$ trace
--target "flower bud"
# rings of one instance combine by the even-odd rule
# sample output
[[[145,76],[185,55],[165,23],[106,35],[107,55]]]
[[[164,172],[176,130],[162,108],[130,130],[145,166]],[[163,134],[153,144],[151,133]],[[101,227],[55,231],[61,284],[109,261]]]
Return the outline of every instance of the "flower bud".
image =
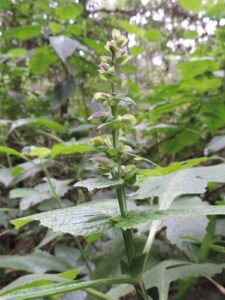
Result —
[[[105,141],[104,137],[100,136],[95,136],[97,137],[92,138],[90,142],[93,147],[96,147],[105,146]]]
[[[105,120],[109,118],[110,114],[108,112],[100,111],[98,112],[96,112],[91,115],[92,116],[89,116],[88,120],[97,120],[95,119]]]
[[[112,61],[112,60],[111,56],[101,56],[100,59],[104,62],[106,62],[110,64]]]
[[[115,55],[118,50],[117,46],[115,41],[110,41],[106,43],[105,48],[106,50],[111,52],[114,57]]]
[[[92,102],[97,102],[106,101],[111,99],[111,95],[107,93],[97,92],[96,94],[95,92],[94,98],[93,96]]]
[[[121,119],[124,124],[128,125],[132,125],[132,126],[136,124],[137,122],[136,118],[131,114],[126,114],[124,115],[123,115]]]
[[[108,71],[108,70],[110,67],[111,66],[105,63],[101,63],[99,66],[102,72],[103,71]]]
[[[118,78],[123,81],[124,80],[126,79],[125,75],[122,73],[118,75]]]
[[[98,156],[98,157],[91,158],[90,160],[94,161],[98,164],[95,166],[100,167],[105,167],[112,168],[113,166],[113,162],[109,159],[105,157]]]
[[[113,29],[112,32],[112,36],[114,40],[115,40],[118,47],[122,47],[125,46],[128,41],[128,40],[125,36],[121,35],[120,31],[115,29]]]

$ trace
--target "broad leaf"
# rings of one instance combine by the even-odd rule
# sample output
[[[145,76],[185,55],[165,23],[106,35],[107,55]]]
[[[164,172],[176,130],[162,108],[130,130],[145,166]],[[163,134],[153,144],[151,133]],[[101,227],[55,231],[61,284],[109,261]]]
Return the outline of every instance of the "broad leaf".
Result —
[[[22,270],[27,272],[40,274],[44,273],[48,271],[57,271],[59,272],[66,271],[71,268],[70,267],[65,261],[52,255],[42,252],[44,253],[38,253],[22,255],[0,255],[0,268],[19,270]]]
[[[78,153],[82,153],[87,152],[91,150],[90,146],[87,144],[81,144],[77,142],[64,142],[66,143],[62,143],[54,145],[51,149],[52,156],[55,157],[58,155],[64,155]]]
[[[220,67],[218,63],[213,60],[209,60],[204,59],[206,60],[200,60],[185,62],[181,63],[176,66],[180,69],[181,69],[181,76],[186,79],[189,79],[201,74],[203,74],[206,72],[220,70]],[[187,1],[191,2],[189,0]],[[192,0],[195,1],[197,0]]]
[[[224,163],[219,165],[212,166],[206,167],[199,167],[182,170],[178,172],[163,176],[153,177],[148,178],[143,182],[138,190],[134,193],[129,195],[134,199],[144,199],[152,197],[159,197],[159,208],[165,209],[169,207],[173,200],[177,197],[181,195],[188,194],[200,194],[206,192],[207,182],[225,182],[225,167]]]
[[[216,206],[210,205],[206,207],[198,206],[200,207],[195,207],[191,209],[183,208],[178,209],[156,210],[151,210],[147,212],[143,213],[130,213],[130,215],[125,219],[126,218],[120,220],[116,225],[116,227],[121,228],[125,230],[154,220],[162,220],[166,218],[167,217],[181,217],[185,218],[198,216],[211,215],[225,215],[225,206]]]
[[[167,260],[158,264],[154,267],[147,271],[144,275],[144,281],[146,289],[149,289],[155,287],[158,289],[159,295],[159,300],[168,300],[168,295],[169,287],[172,282],[182,279],[187,279],[195,277],[206,276],[211,276],[218,273],[222,272],[223,268],[225,268],[225,264],[219,264],[221,265],[207,263],[201,264],[196,264],[187,262],[185,261]],[[108,292],[108,295],[119,298],[133,292],[134,290],[132,286],[127,284],[124,284],[112,289]]]
[[[151,29],[147,31],[146,30],[145,36],[148,40],[152,41],[156,41],[160,39],[161,35],[160,31],[156,29]]]
[[[77,187],[82,187],[86,188],[90,191],[93,191],[94,189],[98,189],[110,187],[119,185],[123,184],[123,180],[121,179],[117,179],[99,178],[93,178],[85,180],[76,183],[74,186]]]
[[[208,182],[225,182],[225,171],[224,164],[213,166],[192,168],[184,170],[164,176],[150,178],[144,181],[136,193],[130,195],[135,199],[144,199],[152,197],[159,197],[159,209],[168,209],[175,198],[182,195],[187,194],[200,194],[205,192]],[[152,244],[155,235],[161,223],[160,218],[158,220],[151,222],[148,240],[148,245]]]
[[[195,254],[195,244],[191,241],[186,239],[180,238],[185,236],[192,237],[200,240],[204,240],[203,239],[206,233],[206,229],[208,224],[208,218],[205,216],[197,216],[193,217],[185,218],[173,217],[169,217],[164,219],[161,226],[166,228],[166,234],[167,238],[171,243],[176,245],[177,247],[186,252],[186,254],[194,258],[196,258],[192,256]],[[191,208],[196,206],[199,207],[207,207],[208,205],[207,201],[203,201],[198,197],[183,197],[176,200],[172,203],[171,208]]]
[[[9,39],[16,38],[23,41],[40,35],[41,33],[41,26],[39,25],[25,25],[27,26],[16,27],[18,28],[13,28],[9,30],[4,33],[4,37],[5,39]]]
[[[17,198],[27,197],[32,196],[40,195],[43,193],[41,192],[40,192],[34,189],[30,188],[16,188],[18,189],[14,189],[10,191],[10,199]]]
[[[73,6],[60,6],[60,7],[56,9],[55,14],[56,12],[56,15],[60,21],[73,20],[77,19],[75,18],[82,14],[83,10],[83,6],[82,5],[77,3],[73,3]]]
[[[18,228],[34,220],[38,220],[43,225],[50,228],[54,231],[60,232],[69,233],[73,235],[81,235],[86,236],[99,233],[109,229],[113,227],[113,223],[109,220],[114,216],[119,215],[119,208],[116,200],[101,200],[83,204],[75,207],[71,207],[42,213],[33,215],[15,220],[10,223],[14,224]]]
[[[213,138],[209,143],[204,150],[204,153],[205,155],[209,155],[209,153],[214,153],[221,150],[221,149],[225,148],[225,135],[220,135],[222,136],[217,136],[213,137]]]
[[[63,62],[66,62],[67,57],[71,56],[75,50],[81,50],[88,51],[88,48],[79,42],[68,37],[64,35],[58,35],[60,36],[50,37],[50,43],[60,58]]]
[[[40,159],[35,159],[35,160],[17,165],[15,168],[4,168],[0,169],[0,182],[1,182],[7,187],[14,185],[23,180],[29,177],[33,176],[38,172],[42,170],[41,165],[42,163]],[[47,161],[44,161],[47,166],[51,164]]]
[[[76,84],[74,80],[70,78],[61,82],[56,85],[53,92],[51,104],[51,108],[54,110],[56,109],[65,103],[73,94],[75,90],[76,86]]]
[[[183,8],[186,10],[190,10],[194,12],[194,13],[198,13],[199,11],[203,10],[203,5],[201,0],[178,0],[178,2],[182,7]]]

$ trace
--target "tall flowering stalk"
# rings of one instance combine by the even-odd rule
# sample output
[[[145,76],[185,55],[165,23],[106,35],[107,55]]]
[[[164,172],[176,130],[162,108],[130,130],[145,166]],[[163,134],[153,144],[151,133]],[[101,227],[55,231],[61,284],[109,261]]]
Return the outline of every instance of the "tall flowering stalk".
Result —
[[[120,73],[120,68],[132,57],[127,54],[125,47],[128,41],[126,37],[122,35],[119,31],[114,29],[112,32],[112,41],[107,42],[105,46],[106,50],[109,52],[109,56],[105,56],[101,57],[100,72],[100,78],[110,83],[111,93],[96,93],[93,98],[94,101],[103,103],[107,107],[108,111],[103,111],[95,113],[89,117],[89,120],[97,120],[101,123],[99,128],[106,127],[111,131],[111,138],[109,137],[98,136],[92,139],[92,144],[96,151],[104,152],[106,156],[92,158],[96,163],[96,172],[104,176],[107,176],[115,180],[118,180],[119,183],[116,187],[116,191],[121,215],[124,219],[128,216],[127,203],[125,193],[125,187],[134,184],[136,177],[135,169],[130,166],[123,166],[123,157],[124,153],[132,150],[130,147],[125,145],[121,142],[119,137],[126,131],[126,129],[136,124],[136,118],[131,114],[119,115],[119,104],[122,102],[127,102],[127,104],[134,104],[133,100],[127,97],[122,97],[118,92],[119,87],[123,84],[124,79],[124,75]],[[132,230],[130,229],[122,231],[124,240],[127,258],[127,262],[123,262],[126,266],[127,273],[137,278],[135,288],[139,299],[148,299],[148,296],[145,290],[142,278],[133,272],[138,261],[135,249]]]

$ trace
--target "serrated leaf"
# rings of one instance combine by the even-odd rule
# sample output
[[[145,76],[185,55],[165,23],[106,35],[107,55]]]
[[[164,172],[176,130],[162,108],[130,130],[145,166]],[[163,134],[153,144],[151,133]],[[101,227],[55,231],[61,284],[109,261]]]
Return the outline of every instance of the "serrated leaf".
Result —
[[[63,155],[71,154],[76,153],[82,153],[87,152],[91,150],[90,146],[87,144],[80,144],[76,142],[67,142],[63,143],[54,145],[51,149],[51,151],[53,158],[60,154]]]
[[[113,227],[113,223],[109,220],[114,216],[119,215],[119,209],[118,205],[117,200],[101,200],[83,204],[75,207],[71,207],[42,213],[29,216],[15,220],[10,222],[18,228],[34,220],[40,221],[40,224],[52,229],[54,231],[60,232],[69,233],[73,235],[81,235],[86,236],[103,232]]]
[[[90,191],[92,191],[95,189],[105,188],[119,185],[123,184],[123,180],[121,179],[117,179],[99,178],[92,178],[90,179],[84,180],[76,183],[74,186],[77,187],[82,187],[86,188]]]
[[[207,182],[225,182],[225,164],[215,165],[216,166],[201,167],[191,168],[183,170],[170,174],[164,176],[152,177],[149,178],[144,181],[136,192],[131,194],[132,199],[144,199],[152,197],[159,197],[159,208],[165,209],[169,207],[173,200],[177,197],[181,195],[188,194],[200,194],[206,192]]]
[[[182,7],[182,8],[186,10],[190,10],[194,12],[194,13],[198,13],[200,11],[204,8],[203,5],[202,0],[178,0],[178,2]]]
[[[129,229],[142,224],[155,220],[161,220],[166,218],[167,217],[181,217],[185,218],[198,216],[211,215],[225,215],[225,206],[215,206],[211,205],[206,207],[199,206],[201,207],[195,207],[191,209],[184,208],[182,209],[178,209],[156,210],[152,210],[148,212],[144,213],[134,213],[126,218],[122,219],[117,223],[116,222],[116,227],[124,229],[124,230]]]

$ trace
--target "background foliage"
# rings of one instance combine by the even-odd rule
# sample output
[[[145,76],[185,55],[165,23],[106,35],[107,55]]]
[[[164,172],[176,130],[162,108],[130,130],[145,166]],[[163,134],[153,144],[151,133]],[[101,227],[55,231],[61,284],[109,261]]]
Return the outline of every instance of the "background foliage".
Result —
[[[85,231],[69,232],[86,237],[75,238],[32,223],[16,230],[10,223],[12,219],[52,210],[60,206],[71,213],[71,207],[81,203],[86,210],[93,205],[93,200],[115,198],[115,192],[107,187],[113,183],[105,183],[100,191],[95,189],[97,182],[89,183],[88,190],[74,188],[73,183],[94,176],[94,164],[88,151],[92,148],[89,142],[92,137],[108,133],[105,129],[98,130],[93,122],[87,119],[93,113],[101,109],[101,105],[91,102],[93,94],[99,91],[108,92],[109,86],[98,77],[98,67],[100,56],[107,55],[104,45],[111,37],[112,28],[119,28],[129,39],[129,52],[135,57],[121,69],[127,79],[122,92],[135,101],[136,106],[122,106],[120,111],[133,113],[139,122],[127,132],[123,139],[127,146],[132,146],[138,168],[137,187],[147,178],[155,188],[154,192],[146,191],[144,183],[136,193],[136,187],[127,190],[137,202],[131,202],[130,210],[135,210],[142,200],[143,207],[157,203],[156,197],[175,200],[169,209],[192,209],[197,206],[207,210],[207,204],[213,204],[224,205],[224,166],[211,169],[213,165],[224,161],[225,136],[225,4],[223,0],[214,1],[188,0],[121,1],[25,0],[0,0],[0,45],[0,165],[0,254],[0,280],[1,292],[23,286],[45,285],[50,282],[60,286],[65,280],[80,279],[97,279],[106,277],[121,276],[120,259],[124,254],[121,233],[115,228],[100,234],[95,223]],[[170,299],[189,299],[194,296],[202,299],[224,299],[224,216],[195,216],[185,219],[175,217],[165,217],[152,248],[148,264],[148,270],[145,274],[147,285],[153,299],[166,299],[168,291]],[[149,226],[135,223],[135,216],[129,220],[137,227],[136,247],[141,250]],[[118,215],[118,208],[111,201],[99,209],[98,214],[112,217]],[[127,299],[132,299],[132,291],[126,286],[113,288],[107,292],[114,298],[128,294]],[[84,291],[75,291],[60,297],[64,299],[92,299]],[[204,172],[197,168],[194,175],[201,178],[193,181],[191,168],[200,163],[205,166]],[[87,217],[81,208],[73,208],[76,214],[83,214],[84,225]],[[126,164],[133,165],[133,157],[127,157]],[[98,227],[109,229],[103,222]],[[128,226],[121,221],[117,227]],[[141,155],[147,160],[138,160]]]

